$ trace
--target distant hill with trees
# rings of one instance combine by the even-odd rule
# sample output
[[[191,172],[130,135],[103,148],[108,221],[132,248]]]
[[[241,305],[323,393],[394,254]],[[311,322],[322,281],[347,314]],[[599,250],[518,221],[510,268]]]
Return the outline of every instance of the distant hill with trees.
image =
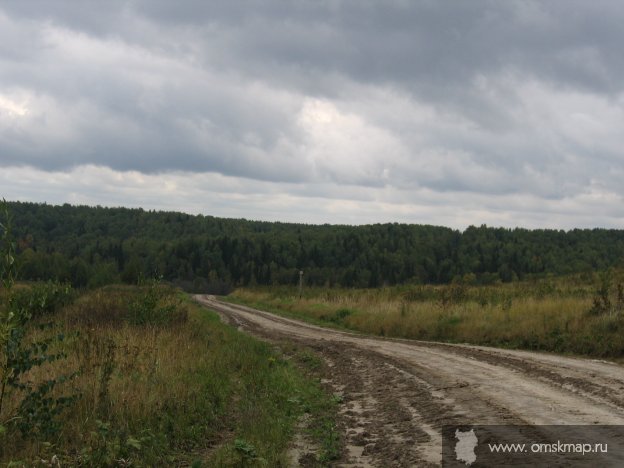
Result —
[[[10,202],[21,268],[20,277],[28,280],[53,279],[72,282],[77,287],[93,287],[115,282],[135,283],[142,277],[160,276],[189,290],[223,292],[232,287],[243,285],[296,284],[299,270],[304,270],[306,284],[351,287],[373,287],[405,283],[448,283],[454,281],[477,283],[508,282],[529,277],[587,272],[622,265],[624,254],[624,231],[611,229],[537,230],[469,226],[465,231],[430,225],[380,224],[358,226],[336,225],[314,225],[218,218],[209,216],[130,209]]]

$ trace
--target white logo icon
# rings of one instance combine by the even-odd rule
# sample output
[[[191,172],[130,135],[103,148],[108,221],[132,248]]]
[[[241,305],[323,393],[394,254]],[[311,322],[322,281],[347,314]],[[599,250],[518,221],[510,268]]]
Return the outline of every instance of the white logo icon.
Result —
[[[478,443],[478,440],[472,428],[470,431],[460,431],[458,428],[455,432],[455,437],[457,440],[455,448],[456,459],[464,463],[469,466],[476,461],[476,455],[474,451]]]

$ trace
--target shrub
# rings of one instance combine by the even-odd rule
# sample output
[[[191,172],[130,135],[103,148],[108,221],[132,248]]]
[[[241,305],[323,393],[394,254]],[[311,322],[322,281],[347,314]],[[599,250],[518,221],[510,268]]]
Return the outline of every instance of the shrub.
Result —
[[[613,287],[613,273],[610,271],[606,271],[600,275],[600,280],[593,297],[592,306],[588,311],[589,315],[621,314],[624,310],[624,288],[622,284],[618,283],[615,288],[615,292],[612,291]]]
[[[31,318],[35,318],[51,314],[62,307],[71,303],[74,298],[74,293],[70,284],[53,281],[34,285],[28,288],[21,289],[15,292],[13,299],[13,305],[18,309],[26,310],[30,313]]]
[[[53,392],[56,386],[75,376],[75,374],[65,375],[52,374],[43,379],[33,382],[29,376],[30,370],[67,357],[58,347],[66,339],[63,334],[39,336],[28,341],[26,336],[33,331],[32,318],[54,308],[59,301],[63,302],[69,293],[67,288],[58,288],[54,285],[35,290],[36,294],[29,290],[20,291],[19,296],[14,290],[14,285],[17,278],[17,268],[14,255],[15,245],[12,235],[11,217],[5,201],[0,206],[3,210],[4,218],[0,225],[2,236],[0,240],[0,276],[7,298],[0,312],[0,437],[4,437],[16,427],[24,437],[40,437],[48,441],[61,429],[56,417],[78,397],[74,396],[56,396]],[[40,324],[40,331],[52,328],[51,324]],[[50,295],[48,289],[54,293]]]
[[[129,305],[128,321],[132,324],[137,325],[148,325],[161,326],[178,324],[186,321],[188,317],[188,313],[186,309],[177,298],[174,290],[161,285],[158,280],[152,280],[148,285],[142,287],[138,296]]]
[[[76,302],[66,313],[67,319],[71,324],[92,327],[98,326],[117,327],[127,324],[138,326],[156,326],[161,327],[182,324],[188,320],[188,312],[187,307],[180,299],[176,290],[171,287],[160,284],[158,280],[154,280],[145,285],[136,287],[122,286],[108,286],[87,295]]]

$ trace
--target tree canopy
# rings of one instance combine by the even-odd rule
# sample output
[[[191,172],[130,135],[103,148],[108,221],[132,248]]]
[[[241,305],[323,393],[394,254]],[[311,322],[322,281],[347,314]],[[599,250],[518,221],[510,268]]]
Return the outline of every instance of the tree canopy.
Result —
[[[306,284],[351,287],[373,287],[404,283],[448,283],[454,281],[485,283],[523,279],[529,276],[556,275],[598,270],[620,265],[624,256],[624,231],[611,229],[539,230],[495,228],[470,226],[464,231],[430,225],[382,224],[357,226],[337,225],[313,225],[228,219],[174,212],[158,212],[139,209],[94,207],[11,202],[22,278],[33,280],[53,278],[72,282],[75,286],[96,286],[118,281],[135,282],[141,277],[161,276],[190,290],[222,292],[233,286],[245,285],[296,284],[299,270],[304,270]]]

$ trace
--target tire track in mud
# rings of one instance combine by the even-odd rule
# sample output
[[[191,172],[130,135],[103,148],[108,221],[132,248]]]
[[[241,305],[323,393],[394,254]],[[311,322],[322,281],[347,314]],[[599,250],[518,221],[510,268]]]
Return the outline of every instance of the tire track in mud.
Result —
[[[242,306],[219,302],[213,296],[195,296],[199,302],[218,312],[224,320],[261,338],[275,342],[289,340],[311,348],[325,359],[328,370],[324,383],[341,396],[340,426],[345,442],[345,452],[337,466],[352,467],[389,466],[439,466],[441,459],[441,430],[443,425],[502,424],[624,424],[624,370],[620,365],[542,354],[481,347],[377,338],[323,328]]]
[[[598,374],[587,369],[575,369],[564,364],[576,361],[580,364],[588,364],[587,360],[564,357],[556,357],[562,361],[558,366],[550,366],[546,363],[535,360],[536,355],[526,352],[518,352],[502,350],[494,352],[486,349],[476,347],[438,343],[431,343],[431,347],[437,347],[464,356],[470,356],[481,361],[503,366],[545,382],[562,388],[571,392],[580,394],[599,403],[608,403],[618,409],[624,407],[624,377],[616,378],[615,372],[620,370],[617,364],[602,361],[601,364],[608,366],[603,369],[614,370],[614,375],[599,376]],[[519,357],[516,353],[523,353],[525,358]],[[589,360],[589,363],[601,362],[594,360]]]

